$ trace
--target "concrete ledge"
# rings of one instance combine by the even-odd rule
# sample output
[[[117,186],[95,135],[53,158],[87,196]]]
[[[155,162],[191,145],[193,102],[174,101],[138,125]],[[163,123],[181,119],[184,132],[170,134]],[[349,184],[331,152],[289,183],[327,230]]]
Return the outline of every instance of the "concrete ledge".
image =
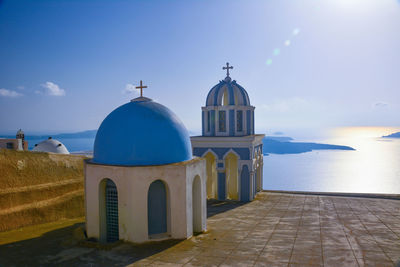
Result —
[[[262,190],[263,192],[274,193],[293,194],[314,195],[328,196],[349,197],[369,198],[386,199],[400,200],[400,194],[383,194],[363,193],[351,193],[331,192],[321,192],[301,191],[295,191],[275,190]]]

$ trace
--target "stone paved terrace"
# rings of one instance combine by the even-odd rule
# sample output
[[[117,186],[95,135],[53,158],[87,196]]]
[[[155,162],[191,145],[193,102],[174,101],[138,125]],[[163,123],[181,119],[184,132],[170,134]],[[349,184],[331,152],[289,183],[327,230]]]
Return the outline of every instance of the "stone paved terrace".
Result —
[[[371,198],[344,197],[274,193],[263,192],[258,195],[256,200],[248,204],[211,202],[208,207],[208,232],[184,241],[175,240],[141,245],[126,243],[118,244],[109,250],[83,246],[70,241],[73,232],[84,224],[80,223],[47,232],[38,237],[16,242],[4,242],[15,233],[0,233],[0,240],[4,243],[0,247],[0,266],[146,266],[294,266],[393,266],[400,258],[400,200],[390,200]]]
[[[216,215],[208,219],[209,232],[180,243],[164,251],[137,262],[132,266],[141,266],[148,263],[153,266],[171,264],[171,266],[307,266],[394,266],[400,258],[400,201],[368,198],[359,198],[268,193],[264,192],[259,194],[255,201]]]

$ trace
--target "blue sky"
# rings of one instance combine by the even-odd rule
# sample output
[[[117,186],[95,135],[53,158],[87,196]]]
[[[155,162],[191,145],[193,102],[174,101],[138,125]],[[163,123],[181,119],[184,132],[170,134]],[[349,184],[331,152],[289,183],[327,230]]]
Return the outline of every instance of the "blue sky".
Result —
[[[6,1],[0,1],[0,132],[14,132],[21,127],[28,132],[70,132],[97,128],[109,112],[137,96],[137,92],[128,92],[142,80],[148,87],[143,94],[169,107],[180,117],[190,131],[200,131],[201,110],[209,89],[226,76],[221,68],[228,60],[234,67],[230,75],[249,92],[252,104],[256,107],[256,127],[258,132],[270,132],[291,129],[315,129],[340,126],[400,126],[400,52],[400,2],[396,0],[281,0],[179,1]]]

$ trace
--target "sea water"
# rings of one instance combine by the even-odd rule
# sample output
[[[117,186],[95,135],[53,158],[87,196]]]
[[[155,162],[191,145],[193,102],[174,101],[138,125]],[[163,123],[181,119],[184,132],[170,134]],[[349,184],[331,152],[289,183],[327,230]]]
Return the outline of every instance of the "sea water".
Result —
[[[282,155],[272,154],[264,156],[263,175],[263,188],[269,190],[285,190],[331,192],[376,193],[400,194],[400,138],[383,138],[379,137],[400,130],[396,128],[365,127],[348,127],[333,130],[330,136],[319,140],[303,140],[338,145],[347,145],[353,147],[356,151],[332,150],[320,150],[298,154],[288,154]]]
[[[298,154],[286,154],[282,155],[274,154],[264,156],[263,179],[263,188],[269,190],[285,190],[333,192],[379,193],[400,194],[400,139],[390,138],[380,138],[380,136],[400,131],[400,128],[364,127],[348,127],[333,130],[319,138],[313,131],[313,136],[310,140],[301,136],[299,140],[294,135],[295,141],[303,141],[352,146],[356,151],[332,150],[320,150]],[[58,140],[64,143],[70,152],[93,151],[94,138],[66,138]],[[29,150],[33,148],[35,144],[42,140],[28,140]]]
[[[94,142],[94,138],[56,138],[65,145],[69,152],[93,151]],[[31,150],[34,148],[35,144],[37,144],[44,140],[41,139],[26,139],[28,142],[28,149]]]

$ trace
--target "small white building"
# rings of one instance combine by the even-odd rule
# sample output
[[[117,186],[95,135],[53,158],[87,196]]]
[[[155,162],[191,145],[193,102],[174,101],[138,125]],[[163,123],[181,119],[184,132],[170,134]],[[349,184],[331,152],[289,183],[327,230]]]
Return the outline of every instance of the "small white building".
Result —
[[[48,139],[41,142],[35,145],[32,151],[37,152],[44,152],[60,154],[70,154],[68,150],[64,144],[58,140],[51,137],[48,138]]]
[[[88,238],[97,238],[100,242],[112,242],[118,240],[124,240],[137,243],[171,238],[176,239],[184,239],[192,236],[194,232],[206,231],[206,164],[204,159],[192,157],[192,151],[190,139],[186,128],[173,112],[164,106],[145,97],[139,97],[115,109],[103,121],[97,133],[94,146],[94,155],[93,159],[85,161],[85,186],[86,226]]]

